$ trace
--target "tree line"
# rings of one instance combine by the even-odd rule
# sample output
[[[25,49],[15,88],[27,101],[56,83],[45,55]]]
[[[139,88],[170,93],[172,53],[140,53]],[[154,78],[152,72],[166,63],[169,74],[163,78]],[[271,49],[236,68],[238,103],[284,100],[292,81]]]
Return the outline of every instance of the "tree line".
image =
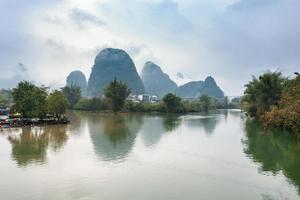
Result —
[[[72,85],[64,87],[59,90],[55,90],[50,92],[48,87],[42,86],[37,86],[32,83],[27,81],[23,81],[18,84],[17,87],[11,90],[0,91],[0,107],[11,107],[11,113],[19,113],[24,118],[44,118],[48,116],[57,117],[64,115],[68,109],[94,111],[121,112],[160,112],[179,113],[194,112],[207,111],[211,109],[223,108],[227,108],[231,105],[228,104],[228,99],[226,98],[221,102],[206,95],[202,95],[198,99],[191,101],[184,100],[172,93],[167,94],[158,102],[154,103],[134,102],[127,99],[131,92],[126,83],[113,79],[105,89],[102,97],[97,97],[89,98],[82,96],[80,87]]]
[[[135,102],[131,100],[128,100],[128,96],[129,96],[131,92],[126,83],[119,81],[115,79],[104,89],[104,98],[95,97],[93,98],[80,98],[73,108],[77,110],[90,110],[92,111],[97,110],[119,112],[119,111],[130,112],[160,112],[179,113],[194,112],[207,111],[211,109],[221,108],[225,106],[223,102],[221,103],[214,99],[206,95],[203,95],[196,100],[192,101],[188,101],[181,98],[172,93],[166,94],[160,101],[155,103]]]

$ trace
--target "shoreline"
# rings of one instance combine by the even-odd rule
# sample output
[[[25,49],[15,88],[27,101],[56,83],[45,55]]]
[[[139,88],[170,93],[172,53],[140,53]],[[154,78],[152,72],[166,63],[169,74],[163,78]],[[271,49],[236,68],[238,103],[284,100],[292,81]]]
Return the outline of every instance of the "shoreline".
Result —
[[[0,122],[0,130],[4,129],[15,128],[31,127],[40,126],[40,127],[50,125],[58,125],[69,124],[71,120],[67,119],[44,119],[40,120],[32,119],[8,119],[8,121],[4,122]]]

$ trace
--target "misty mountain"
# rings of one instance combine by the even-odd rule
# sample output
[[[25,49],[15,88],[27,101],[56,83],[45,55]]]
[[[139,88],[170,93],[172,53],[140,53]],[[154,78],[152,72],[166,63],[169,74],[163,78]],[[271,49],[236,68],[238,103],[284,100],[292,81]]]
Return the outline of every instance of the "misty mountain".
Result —
[[[66,81],[66,85],[69,86],[77,86],[81,88],[81,91],[84,96],[86,94],[87,86],[87,80],[84,74],[80,71],[72,71],[67,77]]]
[[[98,96],[102,94],[105,87],[115,78],[122,81],[127,83],[132,92],[139,94],[144,93],[144,86],[141,79],[138,74],[135,65],[130,57],[124,50],[108,48],[101,51],[96,57],[95,61],[88,83],[88,96]]]
[[[224,98],[224,94],[215,81],[213,77],[210,76],[206,78],[205,81],[192,81],[185,84],[179,87],[175,90],[175,94],[183,98],[197,98],[204,94],[214,98]]]
[[[159,66],[151,62],[147,62],[144,66],[141,75],[142,80],[144,84],[146,93],[153,95],[157,95],[158,97],[162,97],[166,94],[170,92],[172,92],[177,88],[177,84],[173,81],[170,78],[167,74],[163,72]]]

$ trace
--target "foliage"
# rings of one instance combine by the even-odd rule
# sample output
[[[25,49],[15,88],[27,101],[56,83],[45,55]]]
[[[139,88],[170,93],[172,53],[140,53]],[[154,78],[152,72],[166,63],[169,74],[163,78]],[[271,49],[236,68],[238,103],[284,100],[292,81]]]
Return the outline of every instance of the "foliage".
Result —
[[[246,104],[246,110],[250,116],[255,117],[261,117],[265,112],[269,111],[271,106],[279,104],[278,103],[285,85],[286,79],[281,76],[283,75],[279,72],[267,72],[259,77],[258,79],[255,77],[252,78],[252,81],[245,85],[246,89],[244,93],[244,97],[243,100]]]
[[[170,93],[166,94],[162,99],[162,100],[166,108],[166,111],[169,112],[180,112],[184,111],[182,109],[182,99],[174,94]]]
[[[48,111],[48,113],[57,117],[61,116],[61,115],[65,114],[66,111],[68,107],[68,101],[62,92],[56,90],[50,94],[47,99]]]
[[[43,117],[46,115],[47,109],[47,88],[45,87],[38,87],[31,83],[26,81],[24,81],[19,83],[17,87],[13,89],[12,94],[15,105],[14,109],[18,112],[22,114],[23,117]]]
[[[161,103],[146,103],[140,102],[136,103],[128,100],[125,105],[125,110],[131,112],[165,112],[165,108],[163,104]]]
[[[202,109],[202,110],[207,112],[211,106],[212,104],[211,102],[212,100],[209,96],[205,95],[201,95],[203,96],[199,96],[201,97],[199,98]]]
[[[105,97],[109,102],[112,110],[115,112],[122,110],[124,107],[126,99],[129,96],[130,92],[130,88],[129,90],[127,84],[120,81],[117,81],[116,77],[114,80],[110,82],[110,83],[104,90]]]
[[[79,110],[95,111],[96,110],[106,110],[108,107],[107,103],[99,98],[93,97],[95,98],[90,99],[86,98],[81,98],[77,103],[74,108],[74,109]]]
[[[63,94],[64,94],[68,101],[69,105],[70,108],[73,109],[77,102],[80,100],[81,96],[81,88],[79,86],[71,85],[72,86],[67,86],[63,88],[62,89]]]
[[[269,126],[278,127],[289,129],[296,133],[300,136],[300,76],[297,76],[295,79],[287,81],[286,88],[285,88],[278,104],[278,105],[272,107],[270,111],[265,113],[264,118],[263,117],[265,127],[271,127]]]
[[[228,106],[228,108],[235,109],[240,109],[241,107],[241,105],[242,101],[241,103],[241,98],[237,97],[235,98],[233,98],[230,102]]]
[[[228,96],[225,96],[224,99],[224,108],[229,108],[229,100]]]
[[[0,90],[0,108],[6,108],[10,106],[10,104],[12,104],[13,103],[12,92],[11,90]]]

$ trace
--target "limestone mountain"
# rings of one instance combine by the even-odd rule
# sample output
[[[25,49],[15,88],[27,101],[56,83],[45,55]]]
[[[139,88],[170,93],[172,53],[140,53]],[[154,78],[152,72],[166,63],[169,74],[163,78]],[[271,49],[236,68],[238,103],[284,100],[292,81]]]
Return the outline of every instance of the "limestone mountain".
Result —
[[[210,76],[206,78],[205,81],[193,81],[185,84],[179,87],[175,90],[175,94],[183,98],[197,98],[204,94],[217,99],[224,98],[224,94],[215,81],[213,77]]]
[[[122,81],[127,83],[128,87],[130,88],[132,92],[137,94],[144,93],[144,86],[141,79],[138,74],[135,65],[129,55],[125,51],[120,49],[106,48],[99,53],[96,57],[95,61],[88,83],[88,96],[98,96],[102,94],[105,87],[115,78]]]
[[[144,84],[146,93],[153,95],[158,95],[156,96],[162,97],[166,94],[170,92],[172,92],[177,88],[177,84],[173,81],[170,78],[167,74],[163,72],[159,66],[151,62],[147,62],[144,66],[141,75],[142,80]]]
[[[68,86],[72,86],[71,85],[80,87],[81,89],[82,94],[84,95],[86,94],[87,86],[87,80],[84,74],[80,71],[72,71],[67,77],[66,81],[66,85]]]

